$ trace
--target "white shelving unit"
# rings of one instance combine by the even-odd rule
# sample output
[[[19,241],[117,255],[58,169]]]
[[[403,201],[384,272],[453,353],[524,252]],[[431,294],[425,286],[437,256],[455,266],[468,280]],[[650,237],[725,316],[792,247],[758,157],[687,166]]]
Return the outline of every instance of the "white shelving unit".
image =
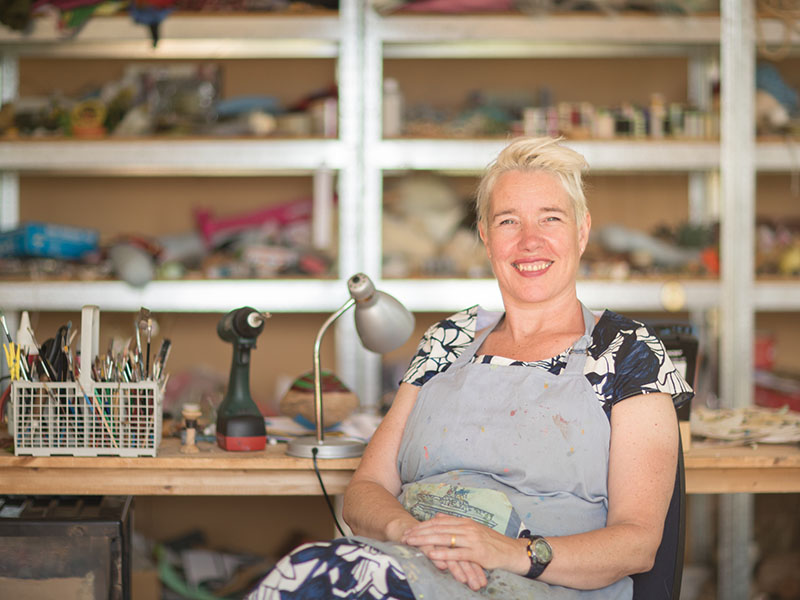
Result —
[[[698,75],[719,50],[720,19],[715,17],[541,16],[381,16],[369,11],[365,21],[364,88],[365,206],[368,236],[362,254],[369,257],[368,271],[380,272],[380,254],[368,250],[381,247],[380,234],[383,173],[413,170],[434,170],[478,174],[504,146],[504,140],[382,139],[379,120],[384,59],[395,58],[472,58],[570,57],[688,56],[690,95],[702,101],[702,81]],[[717,142],[672,140],[632,142],[616,141],[570,141],[570,145],[583,154],[594,172],[690,172],[690,201],[702,203],[705,173],[720,169],[720,147]],[[403,298],[418,310],[446,310],[459,308],[465,297],[496,299],[491,281],[441,282],[387,280],[382,284],[386,289],[402,290]],[[630,310],[664,310],[660,298],[663,282],[581,282],[582,297],[592,306],[610,306]],[[704,309],[717,304],[719,285],[715,282],[686,282],[687,309]]]
[[[361,98],[359,87],[359,15],[354,1],[344,1],[339,14],[244,16],[174,15],[164,21],[158,46],[153,48],[147,28],[134,24],[130,18],[121,16],[91,19],[75,39],[60,40],[54,22],[44,18],[29,36],[0,29],[0,49],[3,61],[2,98],[13,98],[16,92],[19,57],[160,59],[281,58],[336,58],[339,84],[340,136],[336,139],[238,139],[32,140],[0,142],[0,168],[4,180],[0,192],[0,223],[7,227],[16,223],[19,212],[18,174],[133,176],[250,176],[337,173],[340,210],[339,271],[342,294],[331,293],[335,283],[327,280],[222,282],[155,282],[140,291],[116,282],[82,284],[56,283],[5,284],[0,291],[0,304],[8,309],[24,308],[48,310],[75,308],[69,302],[80,301],[82,292],[103,291],[104,310],[136,310],[142,299],[151,300],[154,309],[174,312],[220,310],[227,306],[217,289],[226,283],[266,295],[280,287],[281,309],[292,312],[332,310],[338,297],[346,300],[346,277],[360,262],[348,243],[357,233],[359,115]]]
[[[756,173],[790,173],[800,171],[800,139],[772,140],[756,141],[754,152],[752,159]],[[774,281],[756,281],[753,293],[754,310],[759,311],[800,311],[800,282]],[[787,30],[785,24],[773,19],[761,19],[759,29],[769,47],[774,48],[789,44],[794,55],[800,52],[800,33],[795,29]]]
[[[11,99],[16,94],[19,56],[171,59],[272,58],[336,58],[341,132],[335,140],[188,140],[0,142],[0,228],[12,227],[19,218],[19,173],[50,175],[73,173],[104,175],[243,176],[337,172],[339,207],[339,260],[336,279],[153,282],[139,291],[119,282],[25,282],[0,284],[0,305],[5,309],[76,310],[90,298],[102,298],[103,310],[134,311],[143,305],[160,312],[220,312],[230,309],[230,297],[269,297],[273,312],[333,312],[347,299],[345,281],[353,272],[364,271],[374,278],[377,286],[397,296],[415,311],[449,312],[465,307],[464,302],[499,308],[499,295],[493,280],[406,280],[381,279],[383,173],[422,170],[477,174],[504,146],[501,140],[382,139],[380,126],[383,61],[388,58],[485,58],[688,57],[690,100],[709,106],[702,78],[710,62],[718,61],[723,82],[721,141],[583,141],[570,144],[585,155],[594,173],[688,172],[691,215],[703,214],[709,174],[719,175],[723,273],[719,281],[679,281],[690,313],[719,310],[722,394],[730,407],[752,402],[752,373],[745,367],[752,348],[754,311],[800,311],[800,282],[755,282],[752,269],[754,181],[756,171],[787,171],[799,168],[800,144],[772,141],[755,144],[752,107],[755,28],[751,4],[740,0],[721,0],[721,16],[451,16],[417,15],[380,17],[361,0],[342,0],[339,15],[171,16],[163,23],[159,45],[154,50],[146,28],[132,24],[127,17],[94,18],[74,40],[58,40],[53,22],[40,23],[32,35],[21,36],[0,28],[0,99]],[[721,529],[731,534],[721,542],[720,598],[746,598],[748,573],[727,548],[744,548],[750,535],[751,501],[743,494],[722,508]],[[662,311],[666,281],[579,282],[579,295],[591,306],[608,306],[621,311]],[[340,375],[364,398],[378,398],[380,358],[360,349],[346,320],[340,320],[337,338]],[[782,24],[765,20],[760,30],[773,45],[783,41]],[[790,41],[800,47],[800,35],[793,33]]]
[[[0,142],[0,228],[14,227],[19,221],[19,174],[52,175],[235,177],[275,175],[305,175],[315,178],[337,177],[339,249],[336,279],[213,281],[156,281],[139,290],[117,281],[87,282],[8,282],[0,286],[0,304],[14,322],[13,310],[76,310],[92,299],[102,299],[103,311],[136,311],[141,305],[160,312],[224,312],[231,309],[232,298],[269,299],[268,310],[278,312],[332,312],[347,299],[346,279],[359,269],[361,260],[350,241],[359,235],[360,172],[359,165],[360,115],[360,14],[356,0],[343,0],[338,13],[299,15],[268,14],[217,17],[205,14],[169,16],[161,26],[161,39],[154,49],[148,29],[133,23],[129,16],[92,18],[75,39],[60,39],[53,19],[38,20],[32,34],[21,35],[4,28],[0,29],[0,96],[4,101],[16,97],[20,57],[131,59],[304,59],[335,58],[339,93],[339,135],[337,139],[242,139],[32,140]],[[341,376],[358,390],[360,354],[347,323],[338,324],[337,347]],[[332,198],[315,198],[315,202],[332,202]]]

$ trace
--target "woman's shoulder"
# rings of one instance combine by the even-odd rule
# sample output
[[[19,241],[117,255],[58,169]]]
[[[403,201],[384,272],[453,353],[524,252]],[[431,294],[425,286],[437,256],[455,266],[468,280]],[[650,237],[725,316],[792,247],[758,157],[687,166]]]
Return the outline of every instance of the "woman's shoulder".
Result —
[[[402,381],[414,385],[421,386],[433,376],[446,370],[475,338],[475,334],[496,319],[497,314],[476,305],[457,312],[435,323],[428,328],[420,341]]]
[[[613,403],[626,398],[644,393],[662,392],[671,394],[677,403],[682,403],[691,397],[691,388],[673,363],[664,345],[652,328],[640,321],[606,310],[597,322],[592,337],[592,342],[588,350],[587,377],[604,400]]]
[[[596,356],[604,353],[613,345],[614,341],[620,338],[646,338],[652,334],[644,323],[606,309],[602,313],[595,326],[592,336],[592,344],[591,353]]]

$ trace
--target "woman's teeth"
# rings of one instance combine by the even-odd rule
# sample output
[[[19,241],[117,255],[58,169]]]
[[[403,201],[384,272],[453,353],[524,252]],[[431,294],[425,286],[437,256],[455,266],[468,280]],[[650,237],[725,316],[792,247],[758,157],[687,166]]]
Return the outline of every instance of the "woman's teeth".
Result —
[[[526,263],[515,263],[515,267],[520,271],[525,272],[534,272],[543,270],[553,264],[553,261],[546,261],[548,262]]]

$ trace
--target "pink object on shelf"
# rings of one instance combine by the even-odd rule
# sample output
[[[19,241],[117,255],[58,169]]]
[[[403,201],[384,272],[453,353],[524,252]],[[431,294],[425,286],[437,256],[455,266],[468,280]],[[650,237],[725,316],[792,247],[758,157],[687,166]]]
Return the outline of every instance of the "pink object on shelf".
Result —
[[[244,230],[270,224],[281,226],[296,222],[310,220],[312,212],[312,198],[302,199],[234,216],[221,218],[213,216],[210,210],[204,209],[195,210],[195,218],[198,230],[202,235],[206,243],[212,245],[223,238],[233,235]]]

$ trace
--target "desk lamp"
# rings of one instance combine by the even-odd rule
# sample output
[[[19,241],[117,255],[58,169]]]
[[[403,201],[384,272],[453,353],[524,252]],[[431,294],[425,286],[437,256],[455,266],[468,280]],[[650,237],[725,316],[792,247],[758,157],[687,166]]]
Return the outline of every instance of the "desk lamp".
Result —
[[[323,403],[321,389],[320,348],[322,339],[329,326],[346,311],[353,307],[356,330],[362,343],[367,349],[377,353],[386,353],[399,347],[409,338],[414,326],[414,317],[402,304],[389,294],[376,290],[370,278],[361,272],[349,278],[347,283],[350,294],[348,301],[324,322],[316,337],[313,354],[315,436],[305,436],[290,441],[286,452],[292,456],[311,458],[316,454],[316,458],[345,458],[361,456],[365,444],[359,440],[337,437],[325,440],[323,429]]]

